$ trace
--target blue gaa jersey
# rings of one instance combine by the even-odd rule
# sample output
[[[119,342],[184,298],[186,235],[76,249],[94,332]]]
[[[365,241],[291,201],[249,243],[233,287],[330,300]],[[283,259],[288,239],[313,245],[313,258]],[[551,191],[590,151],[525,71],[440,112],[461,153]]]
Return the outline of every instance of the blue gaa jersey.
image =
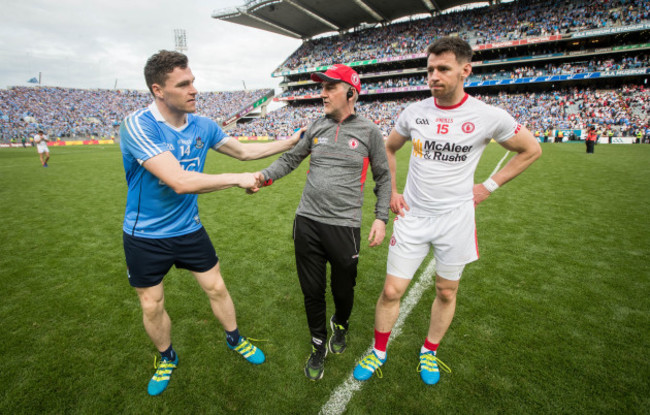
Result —
[[[149,107],[131,113],[123,122],[120,129],[120,144],[128,188],[127,199],[123,230],[130,235],[154,239],[174,237],[194,232],[202,227],[198,213],[197,194],[178,194],[141,165],[145,161],[166,151],[170,152],[177,158],[184,170],[202,172],[209,148],[217,149],[228,141],[228,138],[215,122],[207,118],[187,113],[187,123],[178,129],[165,122],[154,101]]]

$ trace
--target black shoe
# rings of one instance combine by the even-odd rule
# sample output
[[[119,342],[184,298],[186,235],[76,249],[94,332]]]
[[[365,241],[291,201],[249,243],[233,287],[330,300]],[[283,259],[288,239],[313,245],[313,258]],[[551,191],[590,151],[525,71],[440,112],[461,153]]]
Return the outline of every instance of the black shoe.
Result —
[[[312,345],[312,352],[306,363],[305,368],[305,374],[309,379],[313,381],[320,380],[323,376],[324,372],[324,368],[325,358],[327,354],[327,347],[323,347],[322,349],[318,349]]]
[[[331,316],[330,323],[332,331],[332,335],[328,341],[330,351],[335,354],[340,354],[344,352],[347,346],[346,339],[347,331],[348,331],[345,327],[334,322],[333,317],[335,316]]]

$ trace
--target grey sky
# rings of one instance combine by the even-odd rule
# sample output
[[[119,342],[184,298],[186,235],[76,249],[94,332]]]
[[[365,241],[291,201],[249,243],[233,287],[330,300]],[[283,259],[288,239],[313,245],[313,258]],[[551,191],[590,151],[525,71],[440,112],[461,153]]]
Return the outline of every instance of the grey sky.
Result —
[[[244,81],[248,89],[278,86],[278,79],[270,76],[271,72],[300,45],[302,41],[210,18],[213,10],[242,5],[245,0],[158,0],[154,1],[122,0],[0,0],[0,88],[29,85],[26,81],[42,72],[42,85],[69,87],[113,89],[117,79],[117,88],[146,90],[142,70],[147,58],[160,49],[174,49],[173,29],[186,29],[190,65],[196,77],[196,87],[201,91],[242,90]]]

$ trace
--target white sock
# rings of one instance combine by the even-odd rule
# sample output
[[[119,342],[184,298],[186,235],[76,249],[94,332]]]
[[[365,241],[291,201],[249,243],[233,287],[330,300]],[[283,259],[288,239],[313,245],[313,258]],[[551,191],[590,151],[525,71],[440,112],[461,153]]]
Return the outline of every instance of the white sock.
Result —
[[[373,348],[373,352],[377,355],[378,358],[382,360],[382,361],[386,359],[386,351],[380,351],[375,348]]]
[[[427,348],[423,345],[421,348],[420,354],[426,353],[429,352],[433,352],[435,356],[436,355],[436,351],[431,350]]]

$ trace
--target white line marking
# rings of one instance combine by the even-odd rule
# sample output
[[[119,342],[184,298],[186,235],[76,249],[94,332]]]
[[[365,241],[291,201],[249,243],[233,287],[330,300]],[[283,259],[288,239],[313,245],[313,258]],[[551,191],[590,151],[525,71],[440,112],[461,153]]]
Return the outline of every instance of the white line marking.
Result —
[[[432,259],[425,269],[416,283],[411,287],[407,296],[401,303],[399,317],[394,326],[389,339],[389,343],[401,333],[402,327],[406,319],[425,291],[430,288],[434,281],[433,276],[435,269],[435,259]],[[364,382],[355,380],[351,372],[348,379],[345,381],[334,390],[326,404],[322,407],[319,413],[323,415],[339,415],[343,413],[354,393],[363,387]],[[371,345],[362,356],[362,357],[370,353],[373,347]]]
[[[499,162],[495,168],[492,172],[489,177],[492,177],[500,168],[502,164],[507,157],[509,155],[510,151],[506,151],[505,155],[503,157]]]

